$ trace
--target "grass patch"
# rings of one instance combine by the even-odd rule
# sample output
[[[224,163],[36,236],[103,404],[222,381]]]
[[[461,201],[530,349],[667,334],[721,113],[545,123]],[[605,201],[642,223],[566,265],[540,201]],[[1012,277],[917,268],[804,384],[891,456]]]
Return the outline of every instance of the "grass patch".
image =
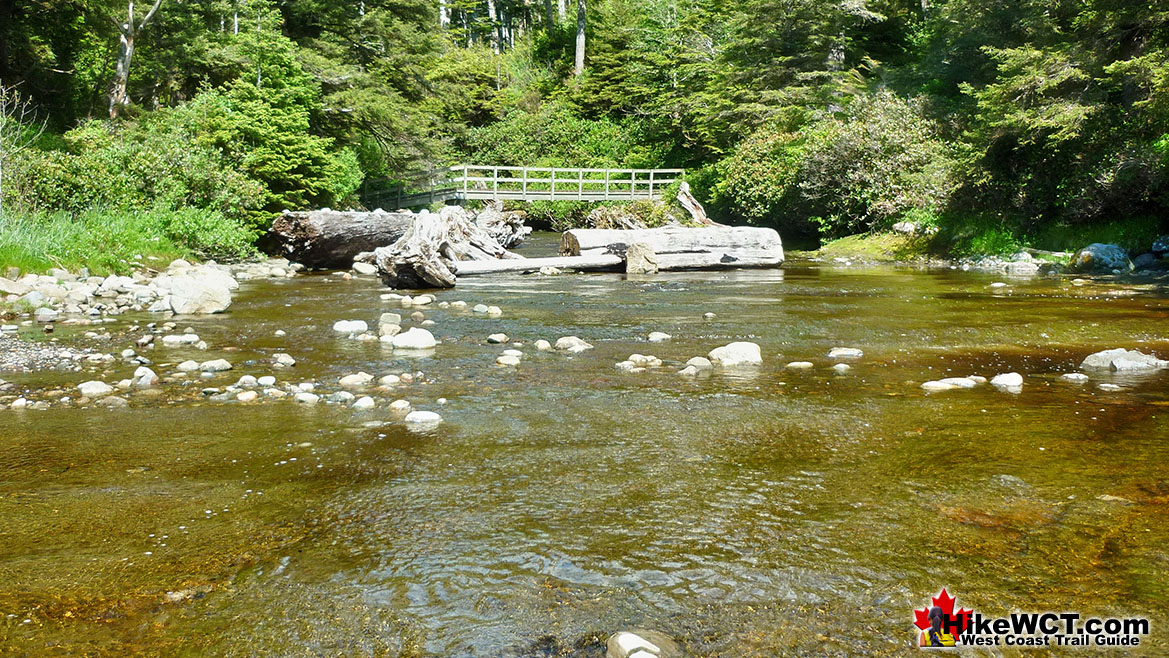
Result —
[[[823,244],[817,252],[820,257],[834,258],[839,257],[858,259],[910,261],[927,257],[931,238],[893,233],[867,233],[843,237]]]
[[[1139,217],[1109,222],[1077,225],[1055,224],[1046,226],[1037,231],[1033,241],[1035,247],[1052,251],[1074,251],[1093,243],[1116,244],[1128,250],[1135,255],[1148,251],[1155,240],[1169,231],[1169,227],[1162,224],[1159,219],[1148,217]]]
[[[153,256],[163,260],[185,257],[239,259],[255,256],[254,233],[217,212],[195,209],[185,209],[177,211],[157,210],[130,212],[93,210],[77,215],[62,212],[50,214],[23,214],[7,213],[0,225],[0,267],[15,266],[26,272],[40,272],[56,267],[74,271],[85,266],[95,275],[130,272],[144,259]]]

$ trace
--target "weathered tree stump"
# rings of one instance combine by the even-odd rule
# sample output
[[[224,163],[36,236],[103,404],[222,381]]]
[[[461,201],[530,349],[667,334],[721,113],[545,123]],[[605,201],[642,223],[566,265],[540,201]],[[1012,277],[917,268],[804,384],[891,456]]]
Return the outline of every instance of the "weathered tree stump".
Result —
[[[485,230],[476,225],[467,211],[457,206],[448,206],[439,213],[424,212],[416,215],[413,225],[392,245],[380,247],[374,250],[374,261],[385,284],[393,288],[449,288],[454,286],[461,261],[488,261],[504,259],[523,259],[504,248]]]
[[[497,201],[488,203],[475,219],[475,224],[486,232],[500,245],[505,248],[510,249],[520,245],[533,231],[523,223],[526,217],[525,213],[514,211],[504,211],[502,202]]]

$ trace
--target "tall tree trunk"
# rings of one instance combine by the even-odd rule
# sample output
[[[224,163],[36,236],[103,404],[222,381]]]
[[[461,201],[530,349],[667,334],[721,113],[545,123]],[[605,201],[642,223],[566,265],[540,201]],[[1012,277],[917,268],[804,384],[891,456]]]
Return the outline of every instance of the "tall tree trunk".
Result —
[[[545,30],[550,33],[554,26],[554,15],[553,11],[552,0],[544,0],[545,14]]]
[[[567,0],[558,0],[558,11],[559,19],[562,23],[567,20]]]
[[[586,28],[586,0],[577,0],[577,29],[574,72],[576,76],[582,75],[584,70],[585,62]]]
[[[496,5],[495,0],[487,0],[487,6],[489,22],[489,38],[491,42],[492,49],[495,54],[499,54],[500,50],[500,40],[498,36],[498,27]]]
[[[134,13],[134,0],[129,0],[125,22],[118,24],[120,36],[121,51],[117,63],[114,84],[110,99],[109,113],[110,119],[116,119],[122,108],[129,104],[128,87],[130,71],[137,35],[151,21],[162,4],[162,0],[156,0],[141,22],[136,21]]]
[[[450,11],[445,0],[440,0],[439,9],[439,13],[440,27],[444,29],[448,28],[450,23]]]

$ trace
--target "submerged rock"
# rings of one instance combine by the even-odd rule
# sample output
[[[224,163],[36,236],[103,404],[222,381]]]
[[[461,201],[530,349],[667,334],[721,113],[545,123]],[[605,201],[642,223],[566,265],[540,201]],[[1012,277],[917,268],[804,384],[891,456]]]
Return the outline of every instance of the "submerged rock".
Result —
[[[831,349],[828,353],[828,358],[837,359],[851,359],[863,357],[863,351],[857,348],[836,347]]]
[[[113,387],[101,381],[87,381],[77,386],[77,388],[82,395],[86,397],[97,397],[109,394],[113,392]]]
[[[362,320],[344,320],[334,323],[333,330],[339,333],[356,334],[368,331],[368,326],[366,322]]]
[[[997,375],[990,380],[990,384],[1001,391],[1016,393],[1021,391],[1024,379],[1019,373],[1012,372]]]
[[[572,353],[578,353],[590,349],[594,346],[575,336],[560,337],[555,344],[555,350],[566,351]]]
[[[428,330],[419,328],[412,328],[407,331],[393,337],[391,344],[395,349],[412,350],[425,350],[432,349],[438,344],[433,335]]]
[[[1060,376],[1060,380],[1078,384],[1086,383],[1089,379],[1087,375],[1080,373],[1068,373]]]
[[[426,429],[436,427],[444,421],[439,414],[433,412],[417,410],[419,411],[411,411],[405,418],[405,422],[410,429]]]
[[[659,343],[664,342],[670,340],[672,336],[663,332],[651,332],[648,336],[648,341],[654,343]]]

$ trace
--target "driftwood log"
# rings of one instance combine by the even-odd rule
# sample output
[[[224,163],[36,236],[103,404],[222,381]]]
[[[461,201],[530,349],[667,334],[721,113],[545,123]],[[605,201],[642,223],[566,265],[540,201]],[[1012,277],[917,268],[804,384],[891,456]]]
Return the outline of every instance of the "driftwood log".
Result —
[[[706,226],[724,226],[709,219],[702,204],[691,193],[689,184],[684,181],[680,184],[679,191],[677,197],[678,202],[689,212],[696,223]]]
[[[413,222],[415,215],[410,213],[336,211],[326,210],[299,212],[286,211],[274,221],[268,237],[282,256],[313,269],[346,268],[351,266],[355,256],[395,242],[403,235]]]
[[[375,249],[373,260],[385,285],[394,288],[449,288],[454,286],[461,261],[501,261],[524,258],[510,252],[501,245],[484,229],[478,226],[466,210],[456,206],[448,206],[439,213],[422,212],[415,216],[412,226],[393,244]]]
[[[576,229],[565,232],[562,237],[560,253],[565,256],[589,256],[601,254],[617,254],[623,256],[631,244],[645,245],[653,253],[659,270],[738,268],[743,267],[775,267],[784,263],[784,254],[779,234],[771,228],[712,226],[699,228],[669,227],[657,229],[627,230]]]
[[[524,224],[526,214],[518,211],[504,211],[502,202],[497,201],[488,203],[475,219],[475,224],[493,238],[502,247],[509,249],[520,246],[531,233],[532,229]]]

